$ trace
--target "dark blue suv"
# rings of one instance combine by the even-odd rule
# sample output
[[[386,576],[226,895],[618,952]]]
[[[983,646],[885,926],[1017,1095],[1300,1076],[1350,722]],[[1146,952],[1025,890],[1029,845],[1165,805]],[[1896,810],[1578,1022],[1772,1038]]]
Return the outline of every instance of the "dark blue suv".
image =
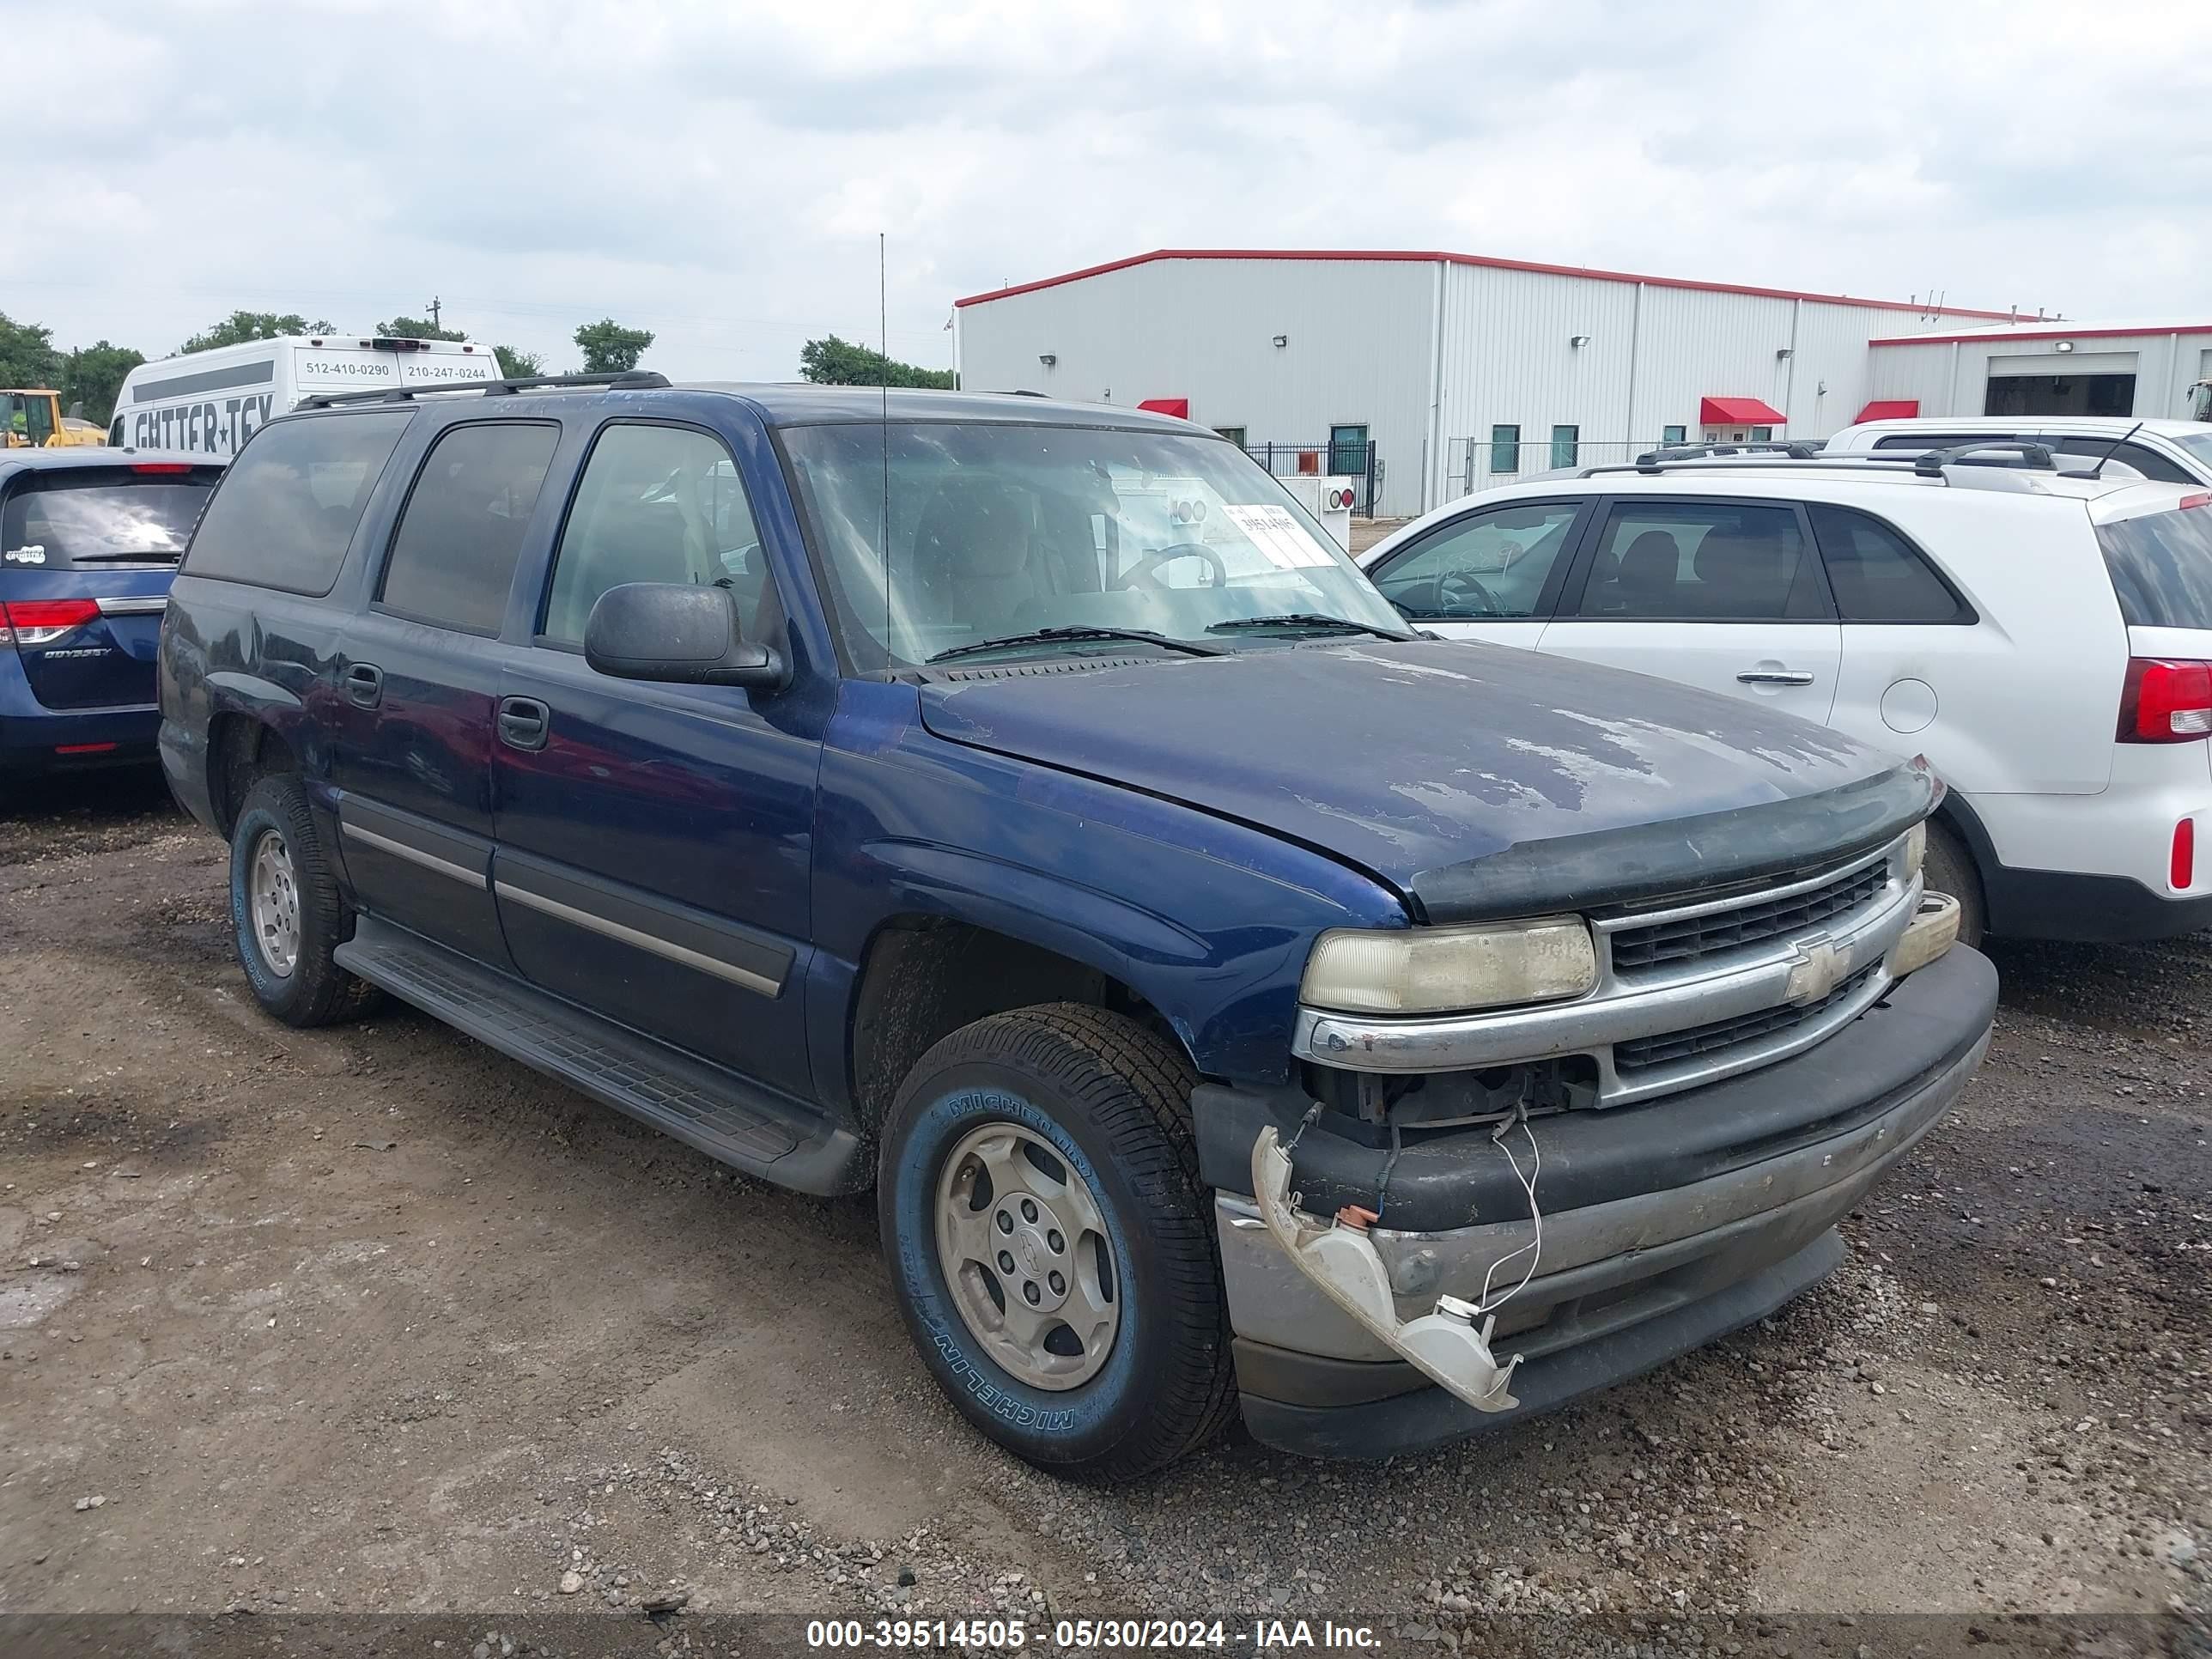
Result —
[[[1260,1439],[1323,1455],[1387,1455],[1512,1423],[1766,1314],[1837,1264],[1837,1219],[1948,1109],[1987,1044],[1996,980],[1919,875],[1934,779],[1835,733],[1674,684],[1412,634],[1316,524],[1235,446],[1176,419],[1025,398],[814,387],[678,386],[641,374],[317,399],[256,433],[207,507],[163,624],[161,755],[177,795],[232,846],[231,902],[245,977],[266,1011],[297,1026],[342,1018],[388,993],[744,1170],[809,1194],[875,1191],[891,1283],[927,1368],[983,1432],[1048,1469],[1114,1479],[1162,1467],[1241,1412]]]
[[[160,623],[179,556],[222,467],[200,459],[97,447],[0,449],[0,770],[17,774],[152,759],[158,722],[155,664]]]

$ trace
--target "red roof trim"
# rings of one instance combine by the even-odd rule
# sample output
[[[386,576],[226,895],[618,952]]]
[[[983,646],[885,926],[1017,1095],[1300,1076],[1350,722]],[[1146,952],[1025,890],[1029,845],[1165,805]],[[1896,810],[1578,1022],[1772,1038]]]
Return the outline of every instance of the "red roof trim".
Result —
[[[1714,283],[1437,251],[1369,250],[1252,250],[1161,249],[956,300],[957,308],[1060,285],[1146,264],[1170,260],[1222,261],[1267,260],[1438,263],[1753,297],[1808,301],[1869,308],[1930,314],[1930,307],[1919,304],[1747,285]],[[1945,306],[1931,314],[2008,321],[2014,313]]]
[[[1748,397],[1709,397],[1701,399],[1700,425],[1758,424],[1786,424],[1787,416],[1759,398]]]
[[[2170,325],[2079,329],[2040,325],[2033,330],[1978,331],[1968,333],[1880,337],[1869,341],[1871,346],[1943,343],[1969,343],[2021,340],[2032,341],[2090,338],[2154,337],[2194,334],[2212,334],[2212,323],[2196,325]]]
[[[1868,402],[1855,417],[1854,424],[1878,420],[1917,418],[1920,412],[1919,399],[1875,399]]]

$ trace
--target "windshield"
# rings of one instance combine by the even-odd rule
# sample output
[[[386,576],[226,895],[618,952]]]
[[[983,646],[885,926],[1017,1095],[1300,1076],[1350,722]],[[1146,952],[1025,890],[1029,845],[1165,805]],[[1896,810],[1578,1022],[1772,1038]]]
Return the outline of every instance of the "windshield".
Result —
[[[917,665],[957,648],[1047,629],[1132,629],[1225,647],[1269,638],[1268,633],[1207,631],[1242,619],[1315,615],[1400,635],[1404,624],[1313,520],[1237,447],[1224,441],[1171,434],[1006,424],[904,423],[836,425],[786,428],[783,438],[818,550],[842,643],[856,668]],[[1145,641],[1055,639],[1006,647],[1008,653],[1167,650]],[[1281,633],[1327,631],[1311,622],[1285,624]],[[889,501],[888,582],[884,559],[885,501]]]
[[[203,476],[119,481],[95,471],[73,469],[21,478],[0,510],[0,558],[8,568],[41,568],[47,569],[130,564],[175,565],[215,481],[212,469]]]

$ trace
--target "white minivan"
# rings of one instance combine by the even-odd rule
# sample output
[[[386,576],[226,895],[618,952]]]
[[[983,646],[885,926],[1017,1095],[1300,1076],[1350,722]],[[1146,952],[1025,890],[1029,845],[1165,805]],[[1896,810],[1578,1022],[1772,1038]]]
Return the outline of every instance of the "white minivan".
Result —
[[[323,337],[286,337],[239,343],[143,363],[129,373],[118,394],[107,439],[112,446],[196,453],[228,459],[261,423],[293,409],[307,395],[447,382],[483,381],[499,377],[495,355],[489,346],[470,342],[333,335]]]

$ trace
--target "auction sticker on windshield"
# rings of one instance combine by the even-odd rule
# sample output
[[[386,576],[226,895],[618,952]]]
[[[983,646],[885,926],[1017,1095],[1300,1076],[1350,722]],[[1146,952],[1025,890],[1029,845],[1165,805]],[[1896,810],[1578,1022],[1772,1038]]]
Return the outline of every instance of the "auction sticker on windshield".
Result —
[[[1246,537],[1271,562],[1285,570],[1329,566],[1336,561],[1299,523],[1286,507],[1274,505],[1242,505],[1225,503],[1222,510]]]

